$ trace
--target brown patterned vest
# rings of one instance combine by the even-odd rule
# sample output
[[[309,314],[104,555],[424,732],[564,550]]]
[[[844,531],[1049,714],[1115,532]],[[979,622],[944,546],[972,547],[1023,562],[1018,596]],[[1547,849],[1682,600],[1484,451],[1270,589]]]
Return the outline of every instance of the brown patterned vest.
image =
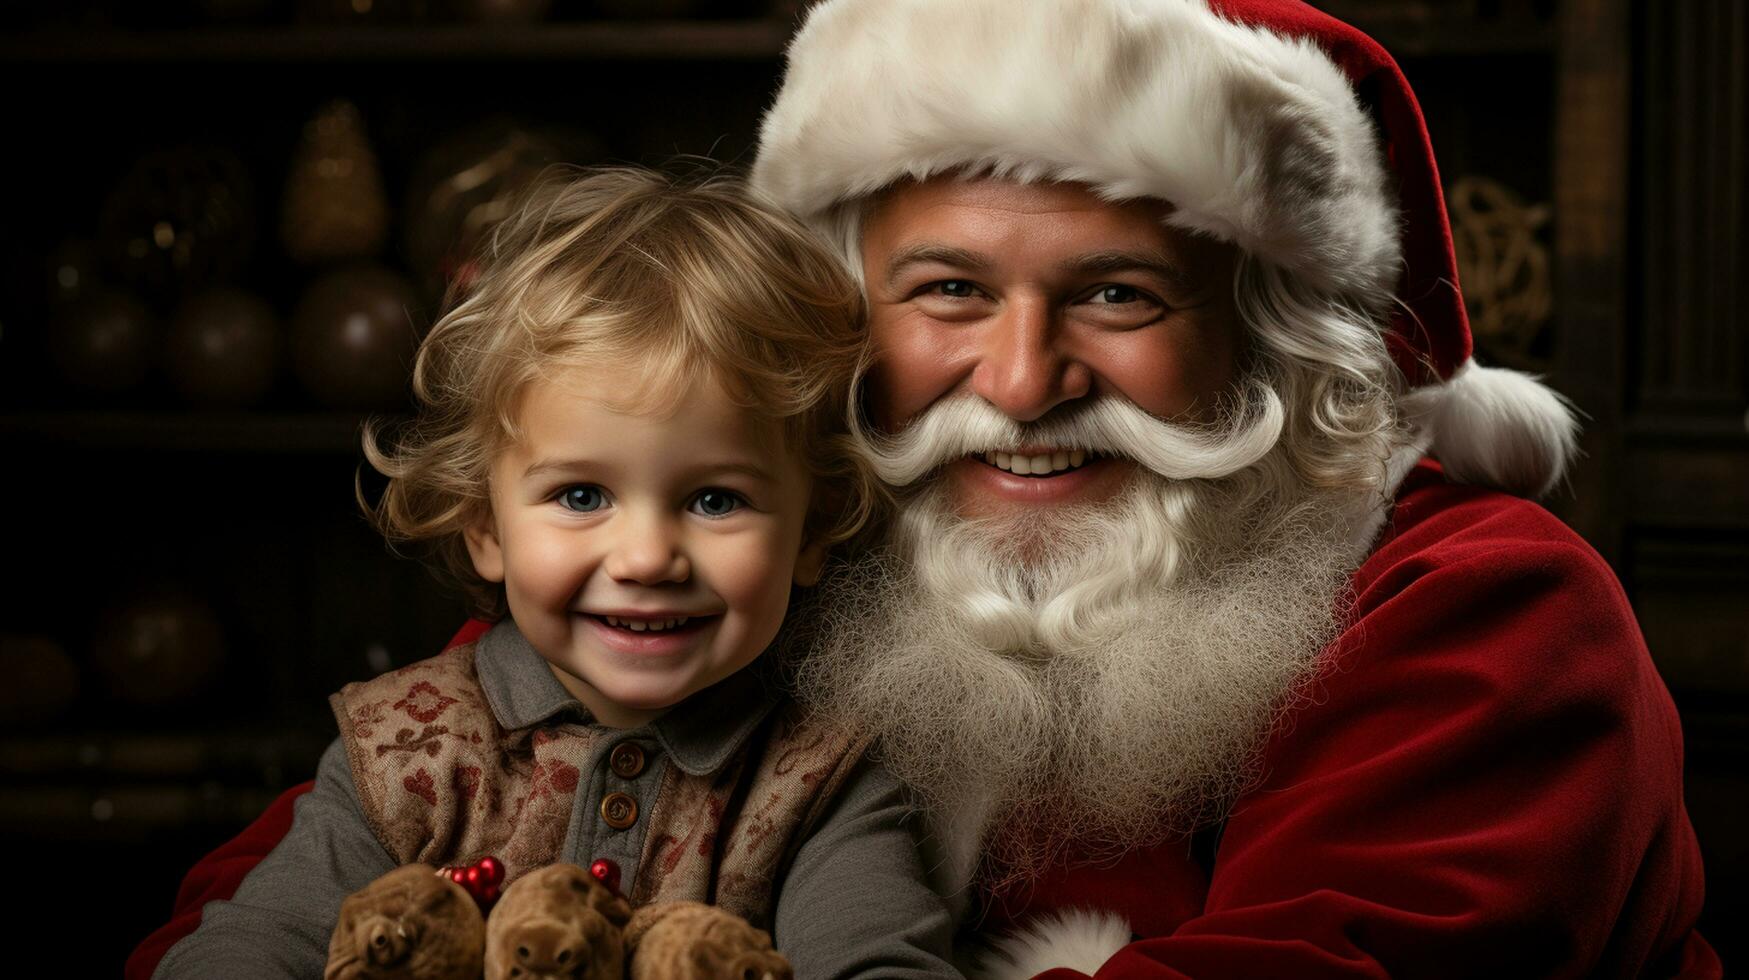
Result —
[[[539,727],[504,730],[492,712],[475,671],[476,644],[469,643],[378,678],[349,685],[331,698],[364,812],[378,840],[399,863],[458,864],[492,853],[505,863],[509,879],[560,860],[578,791],[588,783],[576,766],[608,732],[582,724],[553,721]],[[812,720],[787,702],[774,711],[717,772],[695,777],[669,764],[651,810],[635,880],[621,884],[634,906],[660,900],[694,900],[722,905],[762,927],[769,927],[774,889],[798,848],[862,754],[865,743]]]

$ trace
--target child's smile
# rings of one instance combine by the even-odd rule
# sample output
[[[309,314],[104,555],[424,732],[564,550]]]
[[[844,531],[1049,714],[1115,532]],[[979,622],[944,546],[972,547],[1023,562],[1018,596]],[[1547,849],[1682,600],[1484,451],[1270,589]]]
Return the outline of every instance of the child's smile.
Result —
[[[504,583],[512,616],[527,639],[550,662],[558,679],[604,724],[633,727],[751,663],[769,644],[784,619],[792,582],[811,583],[823,549],[803,547],[810,481],[802,462],[785,448],[781,429],[736,406],[713,380],[691,386],[672,412],[656,413],[623,404],[616,396],[633,388],[626,369],[572,367],[530,384],[518,412],[519,440],[499,454],[490,473],[491,518],[468,534],[469,549],[481,577]]]

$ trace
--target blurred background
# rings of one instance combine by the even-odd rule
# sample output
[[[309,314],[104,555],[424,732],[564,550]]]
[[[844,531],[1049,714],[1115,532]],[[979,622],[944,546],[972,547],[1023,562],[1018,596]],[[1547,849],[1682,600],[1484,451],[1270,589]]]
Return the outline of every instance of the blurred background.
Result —
[[[15,956],[67,965],[66,924],[82,921],[74,974],[113,975],[136,942],[167,918],[182,871],[307,777],[335,727],[325,697],[344,684],[435,653],[465,616],[420,564],[388,553],[353,503],[361,419],[405,413],[409,357],[476,237],[523,182],[553,161],[661,163],[697,154],[744,166],[802,0],[190,0],[36,3],[0,6],[0,89],[9,93],[0,185],[11,188],[0,237],[0,498],[12,546],[0,624],[0,822],[21,916]],[[1316,4],[1368,30],[1396,55],[1421,98],[1442,167],[1481,359],[1545,373],[1590,416],[1579,472],[1551,505],[1617,568],[1685,719],[1688,802],[1708,860],[1707,936],[1733,963],[1749,888],[1743,820],[1749,747],[1749,321],[1744,295],[1749,14],[1740,0],[1453,0],[1441,3],[1344,0]]]

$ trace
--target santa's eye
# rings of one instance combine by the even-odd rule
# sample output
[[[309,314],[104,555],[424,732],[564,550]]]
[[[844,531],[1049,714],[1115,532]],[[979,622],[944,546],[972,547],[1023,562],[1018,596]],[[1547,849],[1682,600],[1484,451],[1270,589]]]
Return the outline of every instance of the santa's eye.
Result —
[[[732,513],[745,504],[745,500],[737,493],[719,488],[708,488],[697,494],[693,499],[692,508],[695,512],[708,517],[722,517]]]
[[[1139,290],[1129,286],[1114,284],[1110,284],[1101,287],[1093,296],[1095,301],[1110,304],[1122,304],[1135,302],[1142,298]]]
[[[562,506],[573,511],[584,513],[595,511],[605,505],[605,496],[601,488],[591,485],[579,485],[565,488],[558,496],[558,500]]]
[[[934,285],[934,291],[941,295],[953,298],[969,298],[975,294],[976,288],[970,281],[954,279],[942,281]]]

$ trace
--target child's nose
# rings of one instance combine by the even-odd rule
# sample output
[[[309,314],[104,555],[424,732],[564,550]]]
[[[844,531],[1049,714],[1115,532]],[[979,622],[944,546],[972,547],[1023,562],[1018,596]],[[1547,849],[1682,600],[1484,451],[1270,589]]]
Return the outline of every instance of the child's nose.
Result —
[[[690,577],[690,564],[680,543],[680,536],[673,522],[654,515],[627,514],[622,520],[621,531],[604,561],[603,569],[614,580],[648,585],[684,581]]]

